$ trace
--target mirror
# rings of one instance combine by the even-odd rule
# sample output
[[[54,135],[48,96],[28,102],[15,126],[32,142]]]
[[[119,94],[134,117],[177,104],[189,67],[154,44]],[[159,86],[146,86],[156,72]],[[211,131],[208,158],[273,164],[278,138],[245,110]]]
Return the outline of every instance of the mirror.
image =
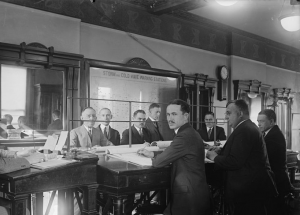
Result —
[[[57,130],[62,130],[63,108],[63,85],[64,76],[62,71],[38,68],[32,68],[2,64],[0,72],[1,84],[1,119],[0,123],[1,131],[1,139],[16,139],[25,138],[23,139],[41,138],[45,139],[49,135],[53,134]]]

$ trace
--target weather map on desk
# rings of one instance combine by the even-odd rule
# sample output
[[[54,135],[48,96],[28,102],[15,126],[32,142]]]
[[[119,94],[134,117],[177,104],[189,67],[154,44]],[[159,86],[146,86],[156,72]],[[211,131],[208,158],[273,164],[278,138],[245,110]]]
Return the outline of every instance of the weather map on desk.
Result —
[[[91,100],[90,105],[96,109],[98,120],[99,118],[99,113],[102,108],[108,108],[112,111],[113,117],[112,121],[128,121],[131,119],[133,112],[139,109],[144,110],[148,115],[148,108],[151,103],[167,103],[171,100],[177,98],[178,89],[177,88],[178,80],[175,78],[150,75],[141,74],[121,71],[98,68],[90,68],[90,95],[91,99],[106,99],[104,100]],[[111,126],[121,132],[128,128],[128,122],[112,122]],[[162,109],[161,120],[166,121],[166,116],[165,112],[166,106],[165,104],[161,104]],[[129,112],[129,106],[131,103],[131,115]],[[120,100],[118,101],[104,101],[106,100]],[[148,102],[146,103],[138,103],[140,102]],[[167,125],[165,122],[163,125]]]

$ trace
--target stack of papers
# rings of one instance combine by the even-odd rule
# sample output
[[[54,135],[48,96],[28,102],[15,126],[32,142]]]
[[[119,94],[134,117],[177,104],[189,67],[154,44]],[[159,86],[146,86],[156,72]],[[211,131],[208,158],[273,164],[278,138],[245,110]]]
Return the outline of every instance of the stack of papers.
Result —
[[[74,160],[55,159],[52,160],[47,160],[49,161],[39,163],[31,164],[31,167],[39,169],[45,169],[61,166],[69,164],[74,162],[78,162]]]

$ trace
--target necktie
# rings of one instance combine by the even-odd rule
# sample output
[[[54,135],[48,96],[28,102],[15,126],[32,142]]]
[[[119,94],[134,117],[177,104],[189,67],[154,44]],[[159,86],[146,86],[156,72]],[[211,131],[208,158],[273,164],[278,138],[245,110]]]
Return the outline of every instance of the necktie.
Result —
[[[104,132],[105,137],[108,139],[108,129],[109,128],[105,127]]]
[[[263,131],[263,137],[267,136],[266,135],[265,131],[264,133]]]
[[[158,124],[157,121],[155,121],[153,122],[155,127],[158,128]]]
[[[88,133],[91,140],[92,140],[92,129],[89,128]]]
[[[140,127],[139,132],[140,136],[143,137],[142,127],[141,129]]]
[[[212,130],[212,128],[210,128],[208,132],[208,138],[210,138]]]

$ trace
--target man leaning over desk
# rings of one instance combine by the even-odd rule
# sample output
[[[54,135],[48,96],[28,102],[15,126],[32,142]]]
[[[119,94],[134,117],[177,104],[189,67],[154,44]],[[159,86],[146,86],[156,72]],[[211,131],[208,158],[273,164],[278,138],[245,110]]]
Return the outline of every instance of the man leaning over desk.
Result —
[[[113,144],[102,135],[101,137],[99,128],[94,128],[95,122],[97,118],[96,115],[96,111],[91,107],[87,107],[82,111],[80,120],[81,119],[83,121],[83,125],[72,130],[71,129],[70,136],[70,147],[76,147],[86,149],[90,148],[94,146],[112,146]]]
[[[257,126],[249,119],[249,111],[247,103],[243,100],[237,100],[228,103],[226,107],[226,118],[230,127],[234,129],[224,146],[218,154],[214,151],[208,151],[206,156],[215,162],[215,168],[222,169],[224,174],[225,200],[229,206],[230,214],[247,215],[266,215],[266,204],[272,196],[276,196],[277,193],[275,183],[273,179],[274,175],[270,168],[266,147],[263,137]]]
[[[168,165],[172,162],[171,181],[171,197],[170,202],[164,212],[164,214],[181,215],[206,215],[211,214],[210,201],[210,192],[206,180],[204,161],[204,145],[200,136],[188,122],[190,109],[187,103],[178,99],[174,99],[167,107],[167,119],[170,129],[174,129],[176,134],[170,146],[167,148],[160,154],[157,152],[151,152],[144,149],[138,150],[138,153],[148,157],[152,158],[152,165],[155,167],[160,167]]]

